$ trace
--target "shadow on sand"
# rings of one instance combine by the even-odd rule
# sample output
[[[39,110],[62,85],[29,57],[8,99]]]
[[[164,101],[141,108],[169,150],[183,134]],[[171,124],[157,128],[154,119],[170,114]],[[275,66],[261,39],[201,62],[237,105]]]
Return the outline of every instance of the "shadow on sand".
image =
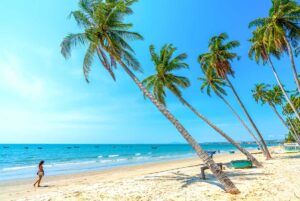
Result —
[[[183,185],[180,187],[184,188],[189,186],[195,183],[200,182],[206,183],[217,186],[224,190],[224,188],[223,187],[211,173],[206,172],[206,180],[203,180],[200,175],[200,167],[199,169],[199,173],[195,176],[188,175],[183,173],[179,171],[175,172],[172,173],[172,175],[158,176],[152,176],[150,175],[146,177],[142,180],[154,180],[167,181],[165,180],[173,181],[177,181],[181,183]],[[250,180],[257,180],[256,176],[263,175],[270,175],[272,174],[250,172],[247,170],[252,170],[250,169],[237,170],[233,169],[226,169],[228,170],[224,173],[230,178],[242,176],[243,177],[243,181]],[[233,183],[238,184],[238,181]]]
[[[281,156],[277,158],[279,159],[299,159],[300,158],[300,154],[298,155],[291,155]]]
[[[53,185],[41,185],[41,186],[37,188],[50,188],[55,186]]]

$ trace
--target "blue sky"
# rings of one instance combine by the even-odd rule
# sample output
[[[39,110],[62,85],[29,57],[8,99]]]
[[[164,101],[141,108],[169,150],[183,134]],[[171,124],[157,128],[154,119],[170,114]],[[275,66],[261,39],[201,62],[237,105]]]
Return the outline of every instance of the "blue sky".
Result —
[[[117,82],[112,81],[108,74],[98,62],[94,63],[90,78],[90,84],[85,83],[82,72],[84,47],[74,50],[71,59],[66,61],[60,54],[60,42],[66,34],[80,31],[74,21],[67,18],[71,11],[77,9],[77,1],[44,0],[1,1],[0,13],[0,143],[161,143],[184,142],[177,130],[165,119],[149,101],[144,99],[140,91],[120,68],[117,72]],[[201,74],[196,58],[201,53],[207,51],[207,44],[210,37],[226,31],[230,38],[241,42],[241,46],[236,50],[243,58],[232,65],[237,75],[232,81],[265,138],[270,139],[282,139],[287,131],[269,107],[256,104],[249,92],[256,82],[276,83],[271,70],[266,66],[259,66],[247,57],[249,46],[247,40],[251,35],[251,31],[247,28],[250,21],[258,17],[267,15],[271,0],[233,0],[227,1],[211,0],[207,1],[199,0],[165,0],[142,0],[133,6],[135,14],[126,19],[134,23],[134,30],[142,34],[146,40],[132,44],[144,69],[144,74],[136,73],[141,80],[154,71],[150,58],[148,48],[150,44],[154,44],[158,50],[164,43],[173,43],[178,49],[177,53],[186,52],[190,57],[186,60],[190,65],[190,69],[178,73],[189,77],[193,86],[183,92],[184,97],[200,111],[236,140],[251,140],[249,136],[222,102],[216,97],[210,97],[200,93],[200,83],[196,80]],[[225,141],[221,137],[190,112],[172,95],[168,93],[168,108],[184,125],[199,142],[216,141]],[[289,61],[285,56],[280,62],[274,62],[283,81],[290,88],[294,87],[292,73]],[[230,92],[227,99],[242,113]]]

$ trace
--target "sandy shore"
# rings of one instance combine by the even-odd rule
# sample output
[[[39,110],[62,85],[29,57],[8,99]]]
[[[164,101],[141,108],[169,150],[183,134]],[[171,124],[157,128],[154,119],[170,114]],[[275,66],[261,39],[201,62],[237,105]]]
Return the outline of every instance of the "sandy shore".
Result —
[[[34,178],[31,180],[23,180],[4,182],[0,183],[0,201],[13,200],[104,200],[162,200],[166,201],[177,200],[183,201],[204,200],[233,200],[266,201],[270,200],[275,201],[283,201],[288,200],[295,201],[300,200],[300,154],[289,154],[281,153],[280,148],[272,148],[273,159],[266,162],[260,154],[254,154],[258,159],[263,162],[264,168],[256,168],[241,170],[230,169],[226,167],[224,170],[233,181],[242,193],[238,195],[232,195],[225,193],[211,173],[207,171],[207,180],[201,180],[199,177],[199,169],[201,162],[199,159],[189,159],[128,167],[118,168],[103,171],[99,171],[68,175],[46,177],[42,184],[42,188],[34,188],[32,185]],[[214,157],[215,161],[226,163],[234,159],[245,159],[241,154],[219,155]]]

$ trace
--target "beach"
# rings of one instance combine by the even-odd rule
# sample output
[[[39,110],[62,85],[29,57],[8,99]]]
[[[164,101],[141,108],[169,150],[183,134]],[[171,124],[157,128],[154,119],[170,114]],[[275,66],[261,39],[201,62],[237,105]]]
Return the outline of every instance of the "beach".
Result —
[[[164,200],[168,201],[175,200],[256,200],[300,200],[300,182],[299,178],[300,170],[300,154],[289,154],[283,153],[280,147],[274,147],[270,149],[274,159],[265,161],[260,153],[256,151],[252,151],[257,158],[263,163],[264,168],[240,169],[235,169],[229,168],[225,165],[232,160],[246,158],[239,153],[233,154],[219,154],[214,157],[215,161],[224,163],[226,173],[241,191],[240,195],[232,195],[225,193],[208,169],[206,173],[207,180],[200,179],[200,171],[201,161],[197,158],[192,158],[125,167],[119,167],[108,170],[92,171],[82,173],[53,176],[46,176],[42,183],[42,188],[34,188],[32,185],[35,178],[0,182],[0,200],[4,201],[9,200]]]

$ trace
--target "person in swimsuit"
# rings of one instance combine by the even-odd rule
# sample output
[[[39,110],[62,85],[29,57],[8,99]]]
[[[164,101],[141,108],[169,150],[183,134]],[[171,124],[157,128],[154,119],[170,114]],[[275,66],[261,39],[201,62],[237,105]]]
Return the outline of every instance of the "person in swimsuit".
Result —
[[[42,179],[42,178],[44,175],[44,171],[43,167],[44,161],[43,160],[41,161],[40,162],[38,166],[38,173],[37,171],[38,178],[36,182],[35,182],[33,186],[35,187],[37,183],[37,187],[40,187],[40,183]]]

